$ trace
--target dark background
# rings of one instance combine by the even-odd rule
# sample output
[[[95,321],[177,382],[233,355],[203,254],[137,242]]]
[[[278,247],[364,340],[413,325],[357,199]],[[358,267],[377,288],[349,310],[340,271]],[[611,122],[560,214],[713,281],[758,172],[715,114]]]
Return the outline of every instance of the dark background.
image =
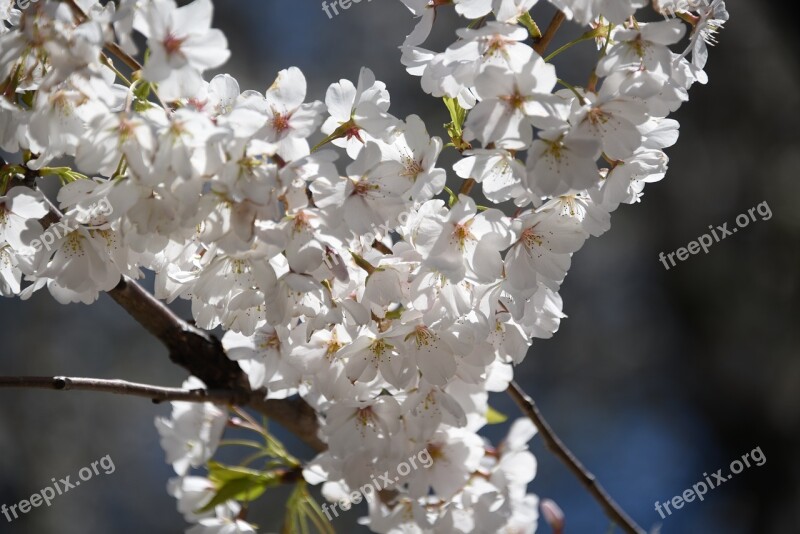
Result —
[[[694,86],[690,100],[675,116],[681,123],[681,140],[672,150],[667,180],[647,186],[642,205],[624,206],[614,213],[611,232],[590,240],[576,256],[562,292],[568,317],[553,340],[537,341],[516,374],[521,385],[535,397],[554,428],[635,520],[648,529],[661,522],[661,533],[800,533],[800,383],[798,285],[800,213],[797,209],[799,156],[797,124],[800,108],[796,28],[780,8],[761,2],[729,2],[730,20],[709,60],[710,86]],[[0,515],[0,533],[176,533],[186,527],[164,485],[173,472],[165,463],[152,418],[170,410],[143,400],[97,394],[0,390],[0,503],[14,504],[49,484],[52,477],[75,476],[80,468],[110,453],[117,471],[94,479],[10,524]],[[322,100],[328,84],[341,78],[356,79],[361,65],[369,66],[389,87],[394,115],[420,114],[433,134],[445,136],[441,125],[449,120],[443,104],[421,92],[418,79],[404,74],[397,48],[414,24],[399,0],[365,0],[329,21],[318,2],[225,0],[216,4],[215,24],[226,32],[234,58],[224,69],[239,79],[242,88],[267,89],[279,69],[297,65],[309,79],[309,97]],[[169,363],[165,351],[106,296],[92,306],[59,306],[44,290],[29,301],[0,300],[0,375],[65,375],[119,378],[178,386],[186,374]],[[533,444],[540,470],[531,487],[539,496],[555,499],[567,513],[567,533],[606,533],[610,526],[600,509],[537,437]],[[754,224],[666,272],[657,253],[673,251],[706,232],[708,225],[719,225],[767,200],[774,218]],[[768,460],[763,467],[753,467],[662,521],[653,504],[672,497],[759,446]],[[559,76],[580,84],[593,53],[587,43],[558,58]],[[266,532],[279,529],[286,494],[275,491],[262,500],[254,516]],[[445,14],[436,24],[433,45],[443,47],[454,41],[454,20]],[[339,532],[366,532],[354,523],[360,512],[351,512],[333,523]],[[507,398],[498,394],[491,403],[514,418],[519,413]],[[551,50],[581,32],[570,24],[561,31]],[[550,9],[543,2],[533,11],[541,25],[549,21]],[[489,429],[493,439],[505,434],[507,424]],[[447,152],[443,167],[455,157]]]

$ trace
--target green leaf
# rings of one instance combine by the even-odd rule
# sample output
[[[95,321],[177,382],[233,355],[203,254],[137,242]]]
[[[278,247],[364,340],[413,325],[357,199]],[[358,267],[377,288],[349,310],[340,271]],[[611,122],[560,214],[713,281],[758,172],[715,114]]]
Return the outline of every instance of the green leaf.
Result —
[[[219,463],[212,460],[208,462],[209,478],[212,482],[216,483],[225,482],[239,478],[248,477],[258,478],[269,474],[264,472],[239,466],[230,466]]]
[[[273,475],[271,481],[263,476],[255,477],[246,476],[229,480],[224,482],[212,499],[196,513],[204,513],[212,510],[218,505],[231,500],[246,501],[251,501],[259,497],[268,487],[277,485],[278,475]]]
[[[279,485],[281,478],[279,472],[265,472],[238,466],[229,466],[213,461],[208,461],[209,478],[218,489],[213,498],[204,507],[196,512],[201,513],[209,511],[219,504],[230,500],[251,501],[259,497],[267,488]]]
[[[497,424],[504,423],[509,417],[501,413],[490,406],[489,405],[486,415],[488,425],[489,424]]]
[[[262,495],[267,488],[279,485],[282,477],[278,471],[270,472],[265,472],[238,466],[229,466],[213,461],[208,461],[209,478],[217,488],[217,492],[209,502],[195,513],[202,513],[212,510],[215,506],[231,500],[246,501],[252,501]]]

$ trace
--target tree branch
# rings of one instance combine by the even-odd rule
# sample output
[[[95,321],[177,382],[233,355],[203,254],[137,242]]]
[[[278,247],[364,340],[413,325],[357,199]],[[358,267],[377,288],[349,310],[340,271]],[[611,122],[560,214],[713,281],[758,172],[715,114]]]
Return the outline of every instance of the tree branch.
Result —
[[[219,340],[213,335],[186,322],[132,279],[123,275],[117,286],[107,293],[141,325],[168,348],[170,360],[204,382],[207,388],[214,390],[227,390],[238,399],[246,399],[239,405],[247,405],[276,422],[295,435],[317,452],[326,451],[327,445],[317,437],[319,426],[316,411],[301,398],[281,399],[267,399],[267,390],[252,391],[247,377],[238,364],[228,358]],[[44,195],[51,211],[42,221],[45,226],[51,225],[63,216],[54,204]]]
[[[266,399],[266,390],[251,391],[247,377],[238,364],[228,358],[219,340],[213,335],[186,322],[134,281],[123,276],[120,283],[107,293],[138,322],[168,348],[171,361],[185,369],[204,382],[209,389],[230,391],[247,400],[244,404],[248,405],[293,433],[316,451],[324,451],[328,446],[317,437],[318,423],[316,412],[301,398],[283,399]]]
[[[237,392],[228,390],[188,389],[162,387],[116,379],[104,379],[69,377],[58,376],[54,377],[20,376],[16,377],[0,377],[0,388],[24,388],[83,391],[93,391],[148,398],[157,403],[168,401],[200,402],[209,402],[217,404],[236,404],[249,401],[237,396]]]
[[[534,44],[533,48],[539,55],[543,56],[545,51],[554,37],[561,25],[566,19],[565,14],[559,10],[556,13],[546,29],[542,37]]]
[[[123,276],[118,285],[107,293],[141,325],[169,349],[169,356],[172,361],[203,381],[208,388],[248,391],[249,387],[246,376],[236,362],[229,359],[218,339],[207,332],[191,325],[180,318],[164,304],[131,279]]]
[[[646,534],[645,530],[638,526],[619,506],[600,484],[592,473],[588,471],[565,445],[561,441],[543,417],[535,403],[515,382],[511,382],[507,391],[525,415],[531,419],[541,433],[547,447],[551,451],[568,467],[601,506],[608,517],[630,534]]]

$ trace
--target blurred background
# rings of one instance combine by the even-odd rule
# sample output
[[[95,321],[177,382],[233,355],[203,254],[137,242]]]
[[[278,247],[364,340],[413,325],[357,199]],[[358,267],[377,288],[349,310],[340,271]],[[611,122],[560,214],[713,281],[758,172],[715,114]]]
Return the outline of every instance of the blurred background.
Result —
[[[710,86],[694,86],[690,101],[674,116],[682,123],[680,144],[667,151],[671,159],[667,180],[647,186],[642,205],[623,206],[614,214],[611,232],[590,240],[577,255],[561,292],[568,317],[553,340],[535,342],[516,379],[534,397],[558,434],[637,522],[648,529],[660,524],[661,533],[783,534],[800,532],[800,276],[800,181],[798,33],[778,2],[729,1],[730,20],[707,64]],[[0,532],[81,534],[178,533],[186,526],[164,488],[173,471],[165,462],[152,419],[170,410],[139,399],[90,393],[0,390],[0,503],[13,504],[102,457],[110,454],[117,468],[9,524],[0,516]],[[394,115],[420,114],[434,135],[446,136],[441,125],[449,120],[442,102],[426,95],[400,65],[398,46],[415,23],[399,0],[362,1],[329,20],[318,1],[218,1],[214,23],[228,35],[233,60],[225,68],[245,87],[265,91],[279,69],[298,65],[309,79],[309,98],[323,100],[327,85],[341,78],[356,79],[361,65],[371,68],[390,89]],[[179,385],[186,374],[168,362],[166,351],[105,295],[94,306],[59,306],[44,290],[29,301],[0,300],[0,375],[63,375],[120,378],[163,385]],[[608,533],[610,526],[601,509],[536,437],[532,445],[540,466],[531,491],[557,501],[566,514],[567,533]],[[774,213],[769,221],[759,221],[667,272],[658,259],[659,252],[671,252],[764,201]],[[653,505],[671,498],[759,446],[767,459],[662,520]],[[582,80],[593,51],[584,43],[557,58],[560,78]],[[286,494],[277,490],[261,500],[253,516],[266,531],[279,529]],[[442,12],[430,44],[438,51],[454,40],[455,19]],[[368,532],[355,523],[361,512],[349,512],[333,523],[339,533]],[[514,419],[519,413],[507,396],[496,395],[491,404]],[[581,33],[568,23],[553,43],[551,50]],[[552,12],[543,2],[533,12],[545,26]],[[310,453],[281,431],[277,434],[302,455]],[[493,440],[505,435],[507,424],[490,428]],[[442,167],[455,160],[452,149],[442,157]],[[177,307],[188,319],[189,309]]]

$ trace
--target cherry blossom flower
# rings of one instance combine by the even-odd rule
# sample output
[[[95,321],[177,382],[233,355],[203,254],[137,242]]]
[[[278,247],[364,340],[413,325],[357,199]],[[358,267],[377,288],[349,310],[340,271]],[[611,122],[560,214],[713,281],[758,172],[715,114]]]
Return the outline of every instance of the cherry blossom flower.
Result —
[[[171,418],[156,418],[156,426],[161,436],[161,442],[167,454],[167,461],[172,464],[178,475],[185,475],[190,467],[198,467],[212,457],[218,445],[227,420],[227,411],[209,403],[173,402]],[[197,379],[193,377],[182,384],[184,389],[202,389],[206,386]]]
[[[383,139],[392,133],[397,124],[397,120],[387,112],[390,104],[389,94],[384,83],[376,80],[372,70],[362,67],[356,87],[348,80],[343,80],[330,86],[326,94],[325,102],[330,116],[322,125],[322,133],[337,136],[332,142],[337,146],[346,147],[349,156],[355,158],[367,141]]]
[[[306,92],[306,81],[301,71],[295,67],[280,71],[277,77],[266,93],[267,119],[266,135],[265,140],[271,143],[280,143],[277,152],[286,160],[293,160],[308,155],[309,149],[307,138],[316,130],[322,119],[323,103],[318,101],[310,103],[304,103]]]
[[[530,62],[521,67],[521,72],[504,75],[497,71],[495,67],[486,67],[475,81],[477,93],[481,100],[470,113],[465,129],[465,140],[478,139],[485,146],[492,142],[499,147],[517,150],[527,148],[532,138],[532,128],[527,118],[545,115],[546,111],[540,102],[551,99],[550,92],[556,84],[555,69],[537,56],[532,56]]]
[[[134,27],[145,36],[150,53],[143,72],[143,77],[149,81],[159,83],[160,96],[168,100],[176,100],[183,97],[192,97],[196,87],[200,85],[200,75],[206,70],[220,66],[227,60],[230,54],[224,34],[219,30],[210,28],[214,4],[209,0],[195,0],[191,3],[179,8],[173,0],[149,0],[138,14]]]

